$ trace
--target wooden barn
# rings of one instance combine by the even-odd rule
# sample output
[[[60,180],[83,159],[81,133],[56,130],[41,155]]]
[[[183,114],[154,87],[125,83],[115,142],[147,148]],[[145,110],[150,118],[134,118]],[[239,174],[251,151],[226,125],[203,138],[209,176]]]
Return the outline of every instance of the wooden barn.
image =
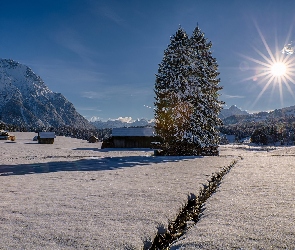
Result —
[[[54,142],[54,138],[56,138],[55,133],[56,132],[39,132],[38,135],[37,140],[38,138],[38,143],[43,144],[53,144]]]
[[[113,128],[112,131],[112,135],[109,139],[104,141],[102,145],[102,148],[150,148],[151,146],[151,142],[154,142],[157,138],[154,133],[154,129],[150,127],[147,127],[143,128]]]

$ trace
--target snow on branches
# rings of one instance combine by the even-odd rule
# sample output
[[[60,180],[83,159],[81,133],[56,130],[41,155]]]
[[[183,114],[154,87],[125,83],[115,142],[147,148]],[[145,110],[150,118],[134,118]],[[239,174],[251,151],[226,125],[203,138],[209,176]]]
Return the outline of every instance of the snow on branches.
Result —
[[[170,38],[170,43],[164,52],[164,56],[160,64],[156,75],[155,88],[155,128],[156,132],[163,140],[163,148],[170,148],[170,153],[172,145],[178,145],[172,153],[178,155],[177,149],[179,145],[190,144],[189,149],[216,146],[219,139],[219,134],[216,128],[221,122],[218,116],[222,106],[222,102],[218,99],[219,97],[218,91],[222,89],[219,85],[220,80],[218,77],[218,67],[216,59],[213,56],[211,51],[212,43],[208,42],[200,28],[196,27],[190,38],[180,26],[175,35]],[[194,154],[194,150],[185,153]]]

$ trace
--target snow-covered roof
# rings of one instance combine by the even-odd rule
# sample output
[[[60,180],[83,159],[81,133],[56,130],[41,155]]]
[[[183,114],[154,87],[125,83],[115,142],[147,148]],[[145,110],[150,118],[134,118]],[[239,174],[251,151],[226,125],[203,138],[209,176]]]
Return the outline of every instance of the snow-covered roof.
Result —
[[[42,138],[55,138],[56,136],[55,137],[55,132],[39,132],[39,137]]]
[[[112,136],[155,136],[154,131],[154,129],[150,127],[145,127],[147,128],[113,128],[112,131]]]

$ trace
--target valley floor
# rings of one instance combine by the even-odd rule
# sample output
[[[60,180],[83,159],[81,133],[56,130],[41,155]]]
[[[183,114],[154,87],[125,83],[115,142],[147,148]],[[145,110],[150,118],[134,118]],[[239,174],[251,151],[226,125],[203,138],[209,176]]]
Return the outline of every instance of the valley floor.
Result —
[[[220,157],[153,157],[153,150],[143,149],[124,150],[100,149],[100,143],[91,144],[86,141],[58,136],[53,145],[41,145],[33,141],[34,133],[16,133],[16,142],[0,141],[0,240],[0,249],[141,249],[149,246],[156,233],[167,228],[168,222],[174,219],[189,197],[197,195],[212,173],[220,171],[222,167],[230,165],[235,159],[239,161],[224,178],[218,190],[207,201],[200,221],[189,229],[187,233],[172,245],[170,249],[281,249],[294,249],[295,227],[295,193],[294,186],[295,176],[294,165],[295,149],[291,147],[268,151],[236,146],[221,146]]]

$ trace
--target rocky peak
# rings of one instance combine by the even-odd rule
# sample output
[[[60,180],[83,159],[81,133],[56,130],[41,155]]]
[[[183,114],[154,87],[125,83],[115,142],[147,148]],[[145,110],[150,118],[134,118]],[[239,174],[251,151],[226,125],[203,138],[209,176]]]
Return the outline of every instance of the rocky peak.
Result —
[[[232,105],[230,108],[226,109],[222,109],[220,113],[220,118],[222,119],[235,115],[246,115],[250,114],[246,111],[243,111],[236,106],[237,105]]]
[[[67,125],[79,128],[93,128],[86,119],[77,112],[72,103],[69,102],[62,94],[53,92],[47,87],[41,77],[37,75],[27,66],[10,59],[0,59],[0,120],[1,120],[7,123],[27,127],[57,127]]]

